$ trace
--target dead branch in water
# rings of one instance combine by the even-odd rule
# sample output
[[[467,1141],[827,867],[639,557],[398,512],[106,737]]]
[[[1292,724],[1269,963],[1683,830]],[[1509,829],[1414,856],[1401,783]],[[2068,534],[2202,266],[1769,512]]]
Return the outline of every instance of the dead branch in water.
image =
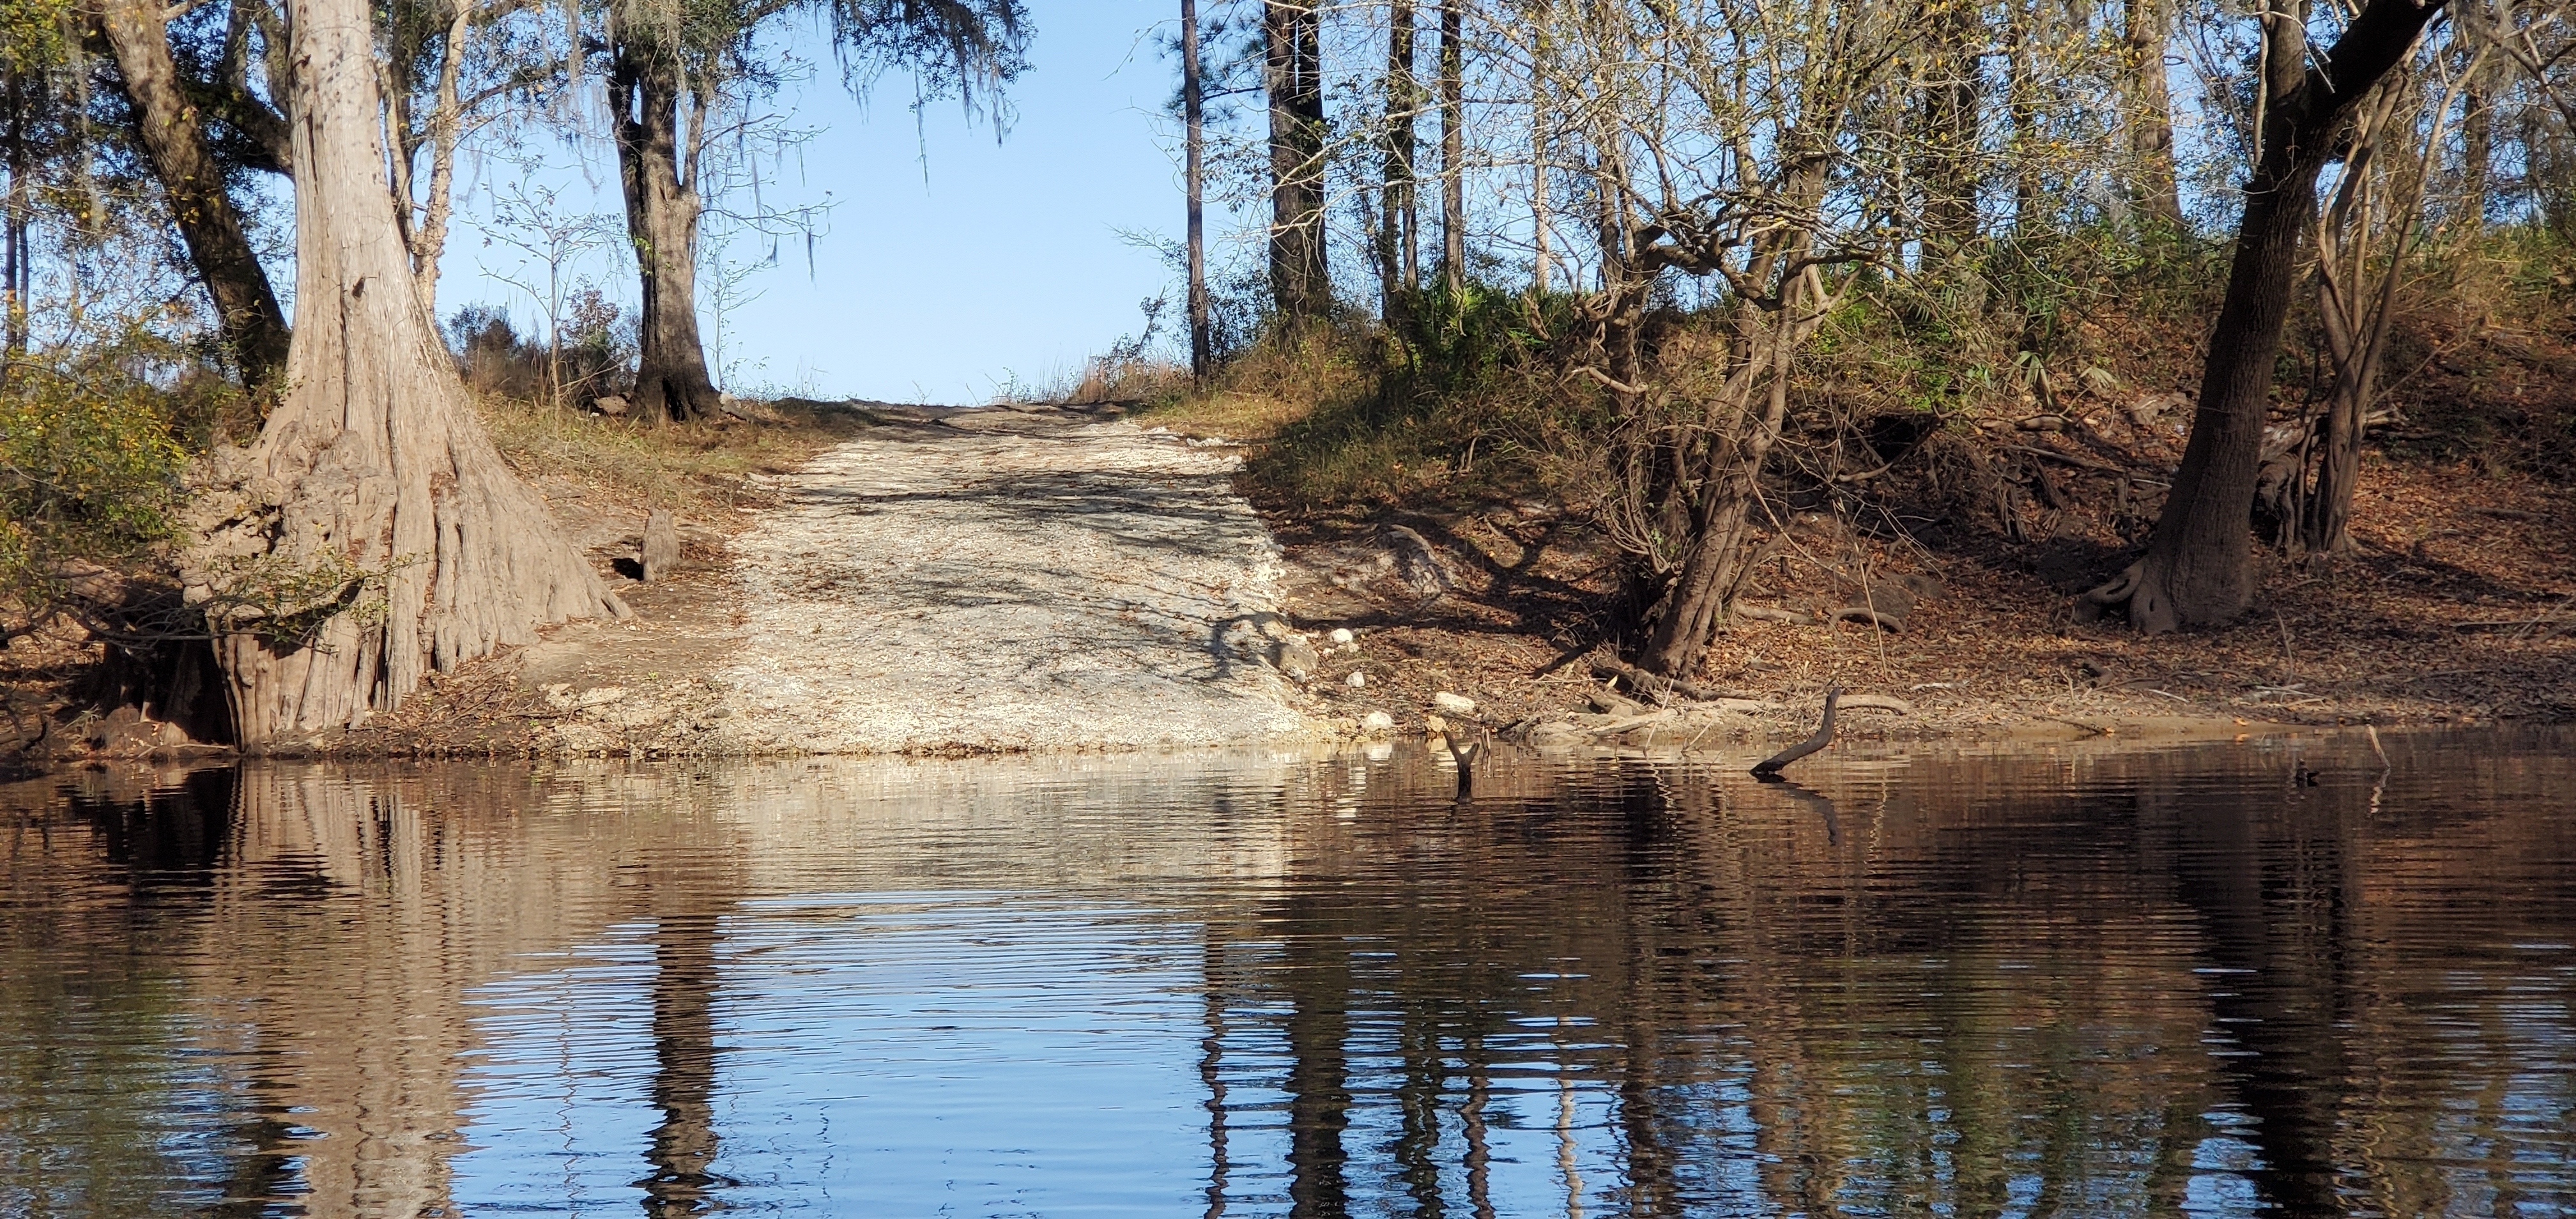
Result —
[[[1833,741],[1836,709],[1842,692],[1840,686],[1829,689],[1826,695],[1820,727],[1813,736],[1756,764],[1750,772],[1757,777],[1767,777],[1775,775],[1787,765],[1825,748]]]

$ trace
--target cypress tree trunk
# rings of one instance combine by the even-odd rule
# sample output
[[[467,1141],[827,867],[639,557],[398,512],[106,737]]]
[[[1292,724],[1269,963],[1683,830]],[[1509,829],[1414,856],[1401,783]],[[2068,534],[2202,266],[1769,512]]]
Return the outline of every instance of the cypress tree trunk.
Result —
[[[226,190],[223,175],[209,148],[197,108],[183,93],[168,41],[165,9],[154,0],[102,0],[98,24],[110,47],[134,112],[139,140],[197,273],[211,296],[227,343],[231,346],[246,383],[268,385],[288,359],[289,335],[286,319]]]
[[[489,442],[416,291],[389,184],[367,0],[294,0],[290,47],[297,246],[297,320],[285,371],[286,393],[250,449],[220,452],[197,508],[199,537],[186,562],[190,599],[207,606],[240,744],[253,749],[276,746],[394,709],[427,675],[535,638],[537,627],[571,618],[628,613],[556,527],[542,500],[513,474]]]
[[[718,410],[718,396],[707,365],[695,307],[695,255],[701,200],[683,169],[684,153],[679,114],[685,88],[676,51],[661,46],[632,22],[619,22],[608,91],[630,237],[637,260],[640,284],[639,355],[635,402],[648,417],[677,420],[704,417]]]
[[[2295,6],[2274,0],[2266,29],[2269,76],[2260,154],[2247,190],[2227,291],[2210,341],[2197,410],[2181,464],[2146,554],[2115,580],[2084,595],[2079,616],[2095,616],[2106,606],[2125,604],[2131,624],[2147,634],[2228,621],[2245,611],[2254,590],[2249,523],[2276,361],[2321,169],[2335,148],[2334,133],[2375,84],[2398,65],[2445,0],[2371,0],[2312,68]]]

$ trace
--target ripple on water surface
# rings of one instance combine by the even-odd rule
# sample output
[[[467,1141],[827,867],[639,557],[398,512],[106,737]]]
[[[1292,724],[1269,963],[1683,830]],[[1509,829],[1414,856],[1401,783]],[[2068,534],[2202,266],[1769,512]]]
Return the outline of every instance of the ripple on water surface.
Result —
[[[2570,735],[2542,732],[2391,736],[2385,772],[2366,741],[2335,736],[2144,750],[2083,746],[2010,753],[1852,746],[1802,764],[1799,784],[1753,784],[1737,759],[1499,758],[1461,802],[1449,770],[1414,750],[1374,760],[1251,755],[729,765],[248,769],[74,776],[14,792],[0,857],[0,1214],[373,1214],[773,1210],[879,1215],[2085,1213],[2560,1213],[2576,1206],[2576,848]]]

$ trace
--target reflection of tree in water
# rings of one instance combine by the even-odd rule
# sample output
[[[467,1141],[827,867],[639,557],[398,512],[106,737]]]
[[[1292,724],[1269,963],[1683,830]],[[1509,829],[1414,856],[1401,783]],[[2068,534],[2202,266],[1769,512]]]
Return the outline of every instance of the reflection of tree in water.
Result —
[[[656,973],[652,988],[652,1034],[655,1068],[650,1100],[662,1117],[651,1133],[648,1156],[654,1172],[638,1184],[647,1191],[646,1214],[654,1216],[694,1216],[711,1208],[711,1192],[727,1182],[709,1172],[719,1148],[712,1115],[715,1083],[714,1003],[717,987],[718,916],[711,913],[687,913],[664,917],[656,939]]]
[[[92,1020],[47,1038],[58,1048],[94,1040],[117,1051],[138,1076],[129,1107],[93,1107],[83,1117],[97,1147],[74,1156],[97,1171],[47,1209],[75,1213],[156,1214],[187,1198],[204,1214],[452,1214],[450,1155],[461,1148],[464,1055],[477,1038],[467,995],[526,953],[585,943],[674,887],[629,882],[688,872],[667,912],[654,1034],[662,1068],[652,1094],[666,1118],[652,1143],[659,1178],[703,1189],[711,1136],[714,915],[733,900],[739,845],[703,815],[629,820],[531,809],[527,772],[498,768],[356,768],[267,765],[194,772],[172,786],[78,792],[18,841],[0,833],[0,905],[19,905],[39,879],[55,891],[34,906],[84,912],[92,933],[37,946],[8,941],[41,928],[12,907],[0,935],[0,1010],[18,984],[81,979],[90,989],[122,958],[150,964],[135,980],[157,1005],[124,1027],[100,1027],[96,993],[83,997]],[[11,1078],[0,1050],[0,1107],[46,1095]],[[211,1080],[169,1068],[209,1048]],[[207,1094],[171,1096],[176,1080]],[[0,1108],[0,1146],[7,1143],[8,1108]],[[210,1132],[203,1113],[227,1115]],[[0,1212],[17,1209],[0,1187]],[[186,1119],[184,1135],[161,1126]]]
[[[2576,887],[2518,861],[2570,859],[2576,820],[2496,812],[2564,807],[2572,763],[2558,754],[2445,758],[2439,777],[2404,750],[2382,808],[2363,781],[2295,785],[2283,755],[2225,746],[2188,754],[1909,763],[1883,782],[1851,766],[1804,777],[1812,791],[1666,764],[1566,767],[1497,761],[1462,805],[1437,771],[1325,769],[1292,780],[1286,836],[1234,844],[1243,867],[1206,893],[1201,1068],[1210,1118],[1208,1213],[1812,1214],[1945,1208],[1958,1213],[2174,1213],[2189,1199],[2292,1213],[2484,1213],[2562,1204],[2569,1091],[2566,957],[2517,958],[2498,939],[2563,940],[2576,921]],[[654,927],[650,1041],[648,1214],[695,1214],[719,1203],[715,1019],[726,912],[749,888],[750,833],[665,792],[652,817],[565,817],[528,806],[526,773],[262,770],[202,775],[161,794],[100,792],[52,819],[0,824],[9,920],[0,930],[0,1142],[47,1123],[94,1171],[40,1182],[53,1209],[148,1213],[159,1182],[199,1181],[215,1213],[378,1213],[445,1204],[473,1024],[464,996],[524,952],[596,942],[610,924]],[[224,1127],[176,1163],[157,1068],[186,1045],[171,1015],[182,1000],[221,1019]],[[42,1080],[103,1021],[123,1028],[137,1085],[76,1114],[41,1099]],[[996,853],[1067,852],[1031,889],[1167,867],[1098,832]]]
[[[2343,1025],[2347,1017],[2353,879],[2337,827],[2279,823],[2235,801],[2213,807],[2152,780],[2138,791],[2139,810],[2149,829],[2172,837],[2173,893],[2198,916],[2212,971],[2206,992],[2217,1036],[2234,1044],[2219,1072],[2252,1124],[2246,1135],[2265,1169],[2254,1181],[2261,1198],[2280,1214],[2298,1219],[2347,1213],[2337,1194],[2336,1128],[2346,1078]]]
[[[0,901],[9,915],[0,921],[0,1164],[0,1214],[146,1214],[192,1194],[209,1200],[195,1212],[213,1216],[254,1215],[294,1179],[294,1128],[268,1079],[257,1075],[242,1081],[220,1121],[183,1132],[168,1125],[171,1106],[186,1103],[165,1063],[182,1052],[188,1029],[179,997],[183,963],[167,951],[208,908],[234,810],[232,772],[213,768],[178,776],[164,787],[76,786],[67,794],[60,823],[11,818],[0,834]],[[191,1177],[213,1178],[192,1191]]]
[[[2041,786],[1989,765],[1922,766],[1878,790],[1849,778],[1794,792],[1678,767],[1632,764],[1606,784],[1535,783],[1516,798],[1488,776],[1479,803],[1445,811],[1398,798],[1300,822],[1296,861],[1275,900],[1209,932],[1209,1077],[1221,1153],[1210,1213],[1260,1195],[1240,1149],[1264,1079],[1288,1091],[1287,1191],[1300,1215],[1404,1199],[1412,1214],[1490,1213],[1484,1126],[1546,1083],[1582,1100],[1584,1153],[1559,1157],[1566,1206],[1612,1213],[1809,1213],[1942,1207],[1965,1213],[2172,1213],[2209,1172],[2250,1179],[2261,1205],[2291,1215],[2445,1209],[2443,1124],[2474,1125],[2499,1138],[2516,1055],[2503,1038],[2435,1083],[2475,1095],[2473,1119],[2397,1095],[2358,1124],[2359,1090],[2390,1087],[2440,1034],[2366,998],[2434,982],[2437,970],[2389,956],[2362,909],[2409,917],[2383,891],[2445,883],[2420,868],[2427,843],[2374,845],[2367,784],[2300,788],[2280,800],[2173,778],[2233,767],[2250,778],[2289,768],[2288,759],[2216,748],[2196,757],[2108,756]],[[2535,924],[2566,926],[2568,889],[2558,882]],[[2202,1052],[2203,1029],[2224,1030],[2244,1056]],[[2251,1168],[2227,1169],[2228,1145],[2245,1147]],[[2233,1108],[2249,1120],[2227,1127],[2203,1116]],[[1536,1043],[1533,1028],[1590,1032]]]

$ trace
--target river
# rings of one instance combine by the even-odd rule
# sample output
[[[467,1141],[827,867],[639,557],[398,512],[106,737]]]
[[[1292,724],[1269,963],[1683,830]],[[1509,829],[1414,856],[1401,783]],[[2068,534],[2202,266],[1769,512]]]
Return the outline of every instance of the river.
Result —
[[[302,765],[73,773],[0,791],[0,1215],[451,1215],[760,1212],[902,1216],[2561,1214],[2576,1204],[2576,732],[2503,729],[2259,738],[2168,747],[1845,745],[1758,784],[1735,757],[1494,756],[1462,799],[1445,755],[1258,753],[702,763]]]

